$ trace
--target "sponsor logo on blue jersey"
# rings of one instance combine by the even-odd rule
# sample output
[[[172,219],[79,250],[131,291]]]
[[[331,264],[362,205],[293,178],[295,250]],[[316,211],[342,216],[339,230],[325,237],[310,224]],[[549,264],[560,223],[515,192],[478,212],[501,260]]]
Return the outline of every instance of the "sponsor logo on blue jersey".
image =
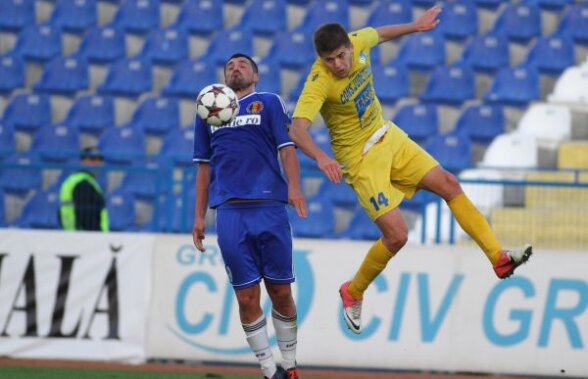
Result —
[[[244,115],[238,116],[230,123],[224,125],[218,126],[211,126],[211,133],[214,133],[219,130],[225,128],[229,128],[245,126],[252,125],[250,126],[261,125],[261,115],[257,114],[251,115]]]

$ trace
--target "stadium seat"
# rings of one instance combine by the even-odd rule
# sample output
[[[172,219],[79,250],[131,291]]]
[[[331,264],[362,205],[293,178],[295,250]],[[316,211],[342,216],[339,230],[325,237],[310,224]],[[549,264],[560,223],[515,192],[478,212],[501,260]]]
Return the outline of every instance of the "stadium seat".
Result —
[[[118,127],[113,126],[105,130],[99,137],[98,146],[104,155],[106,163],[119,164],[131,164],[138,159],[142,159],[145,155],[145,138],[143,133],[135,128],[131,125],[126,125]]]
[[[14,221],[14,225],[20,228],[43,229],[61,229],[59,218],[59,208],[60,204],[59,199],[59,192],[55,190],[39,190],[25,203],[20,217]]]
[[[176,128],[169,131],[163,140],[162,146],[159,154],[163,157],[169,160],[176,166],[182,166],[189,167],[193,166],[193,152],[194,146],[193,142],[194,132],[191,127],[185,127],[183,128]]]
[[[339,207],[350,208],[348,209],[354,208],[358,205],[358,201],[355,193],[351,186],[346,183],[341,183],[337,184],[330,181],[326,181],[321,185],[318,196],[322,198],[330,201],[334,206]]]
[[[584,44],[588,44],[588,3],[584,2],[585,3],[578,3],[568,6],[564,11],[557,29],[558,32],[569,35],[578,43]]]
[[[168,84],[163,87],[162,92],[165,96],[176,96],[195,100],[197,95],[201,89],[213,82],[217,82],[216,65],[207,60],[193,59],[195,60],[186,60],[178,64],[174,70]]]
[[[405,65],[392,61],[385,65],[376,65],[372,67],[374,87],[380,101],[384,104],[394,104],[398,99],[409,96],[410,84],[410,77],[409,72]]]
[[[297,29],[312,34],[321,24],[332,22],[336,22],[342,24],[347,31],[349,27],[349,6],[347,0],[325,0],[319,1],[315,0],[306,7],[306,12],[302,22]]]
[[[550,36],[542,37],[537,38],[528,53],[525,64],[538,68],[540,73],[552,75],[560,75],[562,71],[574,64],[575,60],[575,49],[573,40],[569,36],[559,35],[554,35]]]
[[[173,28],[165,29],[153,29],[147,36],[140,54],[141,57],[150,60],[153,64],[168,65],[174,65],[188,57],[188,36],[187,32],[181,29]]]
[[[25,86],[25,62],[18,54],[8,53],[0,56],[0,94],[4,95],[8,95],[16,89]]]
[[[452,133],[434,136],[426,140],[423,147],[447,170],[456,174],[459,172],[472,166],[472,151],[471,144],[467,133]]]
[[[287,30],[286,9],[286,0],[254,0],[248,4],[241,18],[240,25],[243,28],[248,28],[252,30],[254,34],[268,37],[272,36],[277,32]]]
[[[205,55],[207,59],[208,59],[216,65],[222,65],[236,52],[238,52],[253,56],[253,36],[251,30],[234,28],[227,30],[222,30],[216,33],[212,38]]]
[[[160,16],[160,0],[126,0],[120,3],[114,16],[113,24],[123,29],[126,32],[136,34],[144,34],[155,28],[159,28]]]
[[[504,132],[506,123],[503,107],[497,104],[493,104],[476,103],[470,105],[462,111],[456,123],[455,131],[462,133],[466,133],[473,142],[481,143],[486,145],[490,143],[495,137]]]
[[[526,0],[527,3],[530,3],[537,4],[541,9],[553,11],[559,11],[564,7],[573,3],[573,1],[571,0]]]
[[[44,94],[30,93],[21,93],[11,97],[3,115],[2,123],[11,125],[16,131],[33,132],[42,126],[51,124],[51,108],[49,96]]]
[[[257,63],[259,72],[259,76],[260,80],[256,86],[256,92],[270,92],[278,94],[282,93],[281,92],[281,74],[280,67],[278,63],[271,59],[265,59]]]
[[[288,209],[290,215],[289,219],[291,224],[293,234],[295,237],[312,238],[333,238],[335,229],[334,212],[333,206],[329,200],[319,197],[315,197],[307,200],[308,217],[303,219],[298,216],[292,207]]]
[[[135,199],[152,200],[159,194],[164,194],[168,192],[167,181],[171,176],[172,172],[171,162],[167,159],[163,157],[156,157],[143,161],[138,161],[127,171],[120,187],[125,191],[134,196]]]
[[[569,107],[563,105],[542,103],[537,103],[531,105],[520,120],[517,127],[517,131],[525,135],[541,140],[563,141],[571,139],[572,133],[572,113]]]
[[[316,59],[316,54],[313,46],[311,34],[299,31],[295,32],[290,32],[287,31],[278,33],[274,36],[272,46],[266,58],[277,61],[282,68],[294,69],[297,70],[305,68]]]
[[[80,132],[95,135],[99,134],[108,127],[113,126],[115,122],[114,117],[114,100],[110,97],[90,94],[78,97],[74,101],[66,117],[64,123],[78,129]]]
[[[518,3],[510,3],[500,11],[493,26],[492,32],[503,35],[511,41],[525,43],[531,39],[540,36],[541,32],[541,18],[539,6],[523,2]]]
[[[413,18],[412,13],[412,4],[410,0],[382,0],[377,2],[375,7],[371,11],[366,22],[366,26],[378,27],[391,24],[399,24],[411,22]]]
[[[480,8],[494,10],[500,6],[500,5],[505,3],[505,1],[503,0],[475,0],[476,5]]]
[[[524,65],[520,65],[513,68],[507,67],[499,70],[494,79],[490,88],[484,96],[484,100],[513,106],[526,106],[528,102],[535,100],[540,98],[540,88],[539,73],[536,68]]]
[[[89,74],[87,61],[83,58],[72,55],[67,57],[62,56],[58,56],[54,58],[45,65],[41,78],[33,87],[36,91],[47,92],[54,94],[73,96],[79,91],[86,90],[89,85]]]
[[[130,97],[136,97],[145,92],[151,91],[153,85],[152,76],[152,67],[151,63],[145,60],[136,58],[128,59],[125,58],[117,61],[112,64],[109,69],[104,83],[98,87],[98,92],[101,94],[114,95]]]
[[[478,34],[478,17],[477,8],[473,0],[455,0],[445,2],[443,9],[439,17],[440,21],[439,27],[446,39],[453,40],[462,41],[471,36]]]
[[[499,170],[483,169],[476,168],[462,171],[459,175],[459,179],[463,190],[467,195],[471,201],[483,214],[488,215],[493,208],[502,207],[503,201],[504,186],[499,184],[480,184],[463,182],[466,180],[504,181],[504,171]]]
[[[31,25],[35,23],[35,1],[9,0],[0,0],[0,30],[12,31],[16,31],[28,25]]]
[[[68,0],[60,0],[55,3],[50,19],[51,23],[61,28],[65,31],[75,33],[82,33],[87,29],[96,25],[98,20],[97,13],[97,0],[78,0],[74,1]]]
[[[400,107],[395,114],[392,121],[408,134],[416,143],[421,143],[431,136],[438,134],[439,126],[437,107],[433,104],[407,104]]]
[[[53,163],[57,162],[66,163],[71,160],[75,161],[79,154],[80,148],[80,140],[78,130],[61,122],[60,124],[48,125],[42,127],[34,135],[31,146],[31,150],[37,154],[43,162],[49,163]]]
[[[106,194],[106,206],[109,217],[109,226],[111,231],[133,231],[136,229],[135,224],[135,217],[136,211],[133,196],[127,192],[121,189],[116,189]]]
[[[14,153],[16,149],[16,143],[14,127],[9,124],[5,124],[0,121],[0,161],[4,160],[7,157]]]
[[[556,82],[553,92],[548,97],[549,102],[563,102],[583,104],[588,104],[588,65],[581,66],[576,66],[566,69]]]
[[[6,226],[6,221],[7,217],[6,216],[6,201],[4,192],[0,187],[0,228],[2,228]]]
[[[441,66],[437,68],[432,72],[426,85],[419,97],[421,101],[440,103],[451,105],[461,105],[464,101],[475,98],[475,75],[473,70],[469,65],[457,63],[450,66]]]
[[[496,137],[488,147],[481,162],[479,164],[480,167],[499,168],[497,167],[512,168],[533,168],[538,166],[538,148],[536,140],[520,133],[514,133],[502,134]]]
[[[428,204],[429,204],[437,199],[436,195],[426,190],[418,190],[410,199],[406,199],[402,201],[399,207],[403,210],[411,211],[418,213],[422,213]]]
[[[192,34],[201,35],[208,35],[219,30],[222,30],[224,26],[223,1],[207,0],[185,0],[182,4],[176,20],[174,26],[185,30]]]
[[[363,208],[357,207],[352,217],[346,230],[340,233],[339,237],[357,240],[367,240],[376,241],[382,236],[381,232],[377,226],[369,217]]]
[[[84,35],[78,51],[78,55],[86,58],[89,62],[101,64],[113,62],[126,56],[126,49],[125,34],[123,30],[112,25],[106,25],[89,29]]]
[[[444,65],[446,57],[445,39],[440,31],[430,31],[426,33],[418,33],[410,35],[403,39],[397,54],[396,60],[407,65],[409,69],[424,71],[429,71],[439,65]]]
[[[499,69],[509,65],[509,47],[508,40],[503,36],[490,33],[484,35],[474,36],[467,42],[461,56],[461,60],[465,63],[471,65],[477,71],[494,73]]]
[[[308,65],[301,73],[298,78],[298,80],[295,87],[293,88],[292,89],[288,95],[289,97],[288,99],[290,102],[295,104],[303,89],[306,81],[306,79],[310,72],[312,65]]]
[[[415,7],[425,8],[429,8],[433,6],[438,1],[434,0],[412,0],[413,3]]]
[[[179,128],[179,115],[180,113],[178,100],[174,98],[162,98],[155,96],[151,96],[143,99],[135,110],[132,117],[131,123],[137,128],[147,134],[152,135],[162,135],[173,129]]]
[[[34,166],[39,163],[38,159],[34,154],[28,153],[15,153],[2,162],[11,166],[0,171],[0,188],[3,188],[6,194],[10,193],[19,196],[24,196],[32,190],[36,190],[41,188],[42,179],[40,170]]]
[[[190,231],[194,224],[194,211],[196,194],[195,193],[195,186],[191,185],[187,191],[181,192],[172,199],[173,203],[173,219],[162,229],[169,231],[185,233]],[[208,225],[205,230],[208,234],[210,231]],[[167,219],[167,217],[162,217],[162,219]],[[170,213],[166,212],[164,213],[168,214]]]
[[[14,51],[27,60],[39,62],[45,62],[56,56],[60,55],[62,50],[62,33],[59,27],[46,23],[41,24],[31,24],[20,31],[15,44]]]

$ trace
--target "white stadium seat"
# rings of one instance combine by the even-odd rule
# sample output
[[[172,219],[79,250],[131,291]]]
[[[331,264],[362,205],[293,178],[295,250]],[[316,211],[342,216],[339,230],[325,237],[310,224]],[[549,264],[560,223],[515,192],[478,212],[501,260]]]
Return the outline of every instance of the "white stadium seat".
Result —
[[[577,103],[584,104],[588,104],[588,64],[583,64],[585,65],[571,67],[565,70],[557,81],[552,94],[548,96],[548,101],[551,102]]]
[[[528,108],[518,124],[517,131],[525,135],[541,140],[551,140],[555,141],[570,140],[572,131],[572,113],[569,107],[563,105],[555,104],[537,103]]]

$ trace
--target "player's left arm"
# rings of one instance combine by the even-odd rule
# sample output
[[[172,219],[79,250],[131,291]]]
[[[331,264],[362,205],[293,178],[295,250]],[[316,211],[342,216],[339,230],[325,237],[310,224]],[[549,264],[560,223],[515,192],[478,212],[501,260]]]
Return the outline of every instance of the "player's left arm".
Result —
[[[283,147],[279,151],[280,157],[282,164],[288,183],[288,200],[290,205],[294,206],[299,217],[306,218],[307,216],[307,207],[305,198],[301,190],[300,175],[300,168],[298,159],[294,145],[288,145]]]
[[[412,22],[404,24],[388,25],[376,28],[379,40],[378,43],[382,43],[411,33],[428,31],[434,29],[441,21],[437,18],[441,11],[441,7],[437,5],[427,10],[427,11],[416,20]]]

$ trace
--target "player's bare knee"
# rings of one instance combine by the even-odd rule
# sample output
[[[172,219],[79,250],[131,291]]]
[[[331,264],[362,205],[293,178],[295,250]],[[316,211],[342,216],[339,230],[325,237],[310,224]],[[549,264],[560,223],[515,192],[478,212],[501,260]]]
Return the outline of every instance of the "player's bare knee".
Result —
[[[250,309],[258,306],[260,299],[256,296],[254,294],[245,292],[246,293],[238,293],[237,296],[237,300],[240,308],[245,309]]]
[[[389,251],[396,253],[407,243],[408,239],[408,232],[406,228],[403,228],[388,236],[383,236],[382,239],[383,243]]]
[[[463,191],[457,177],[453,174],[445,170],[444,176],[443,187],[443,192],[442,197],[447,201],[452,199]]]

